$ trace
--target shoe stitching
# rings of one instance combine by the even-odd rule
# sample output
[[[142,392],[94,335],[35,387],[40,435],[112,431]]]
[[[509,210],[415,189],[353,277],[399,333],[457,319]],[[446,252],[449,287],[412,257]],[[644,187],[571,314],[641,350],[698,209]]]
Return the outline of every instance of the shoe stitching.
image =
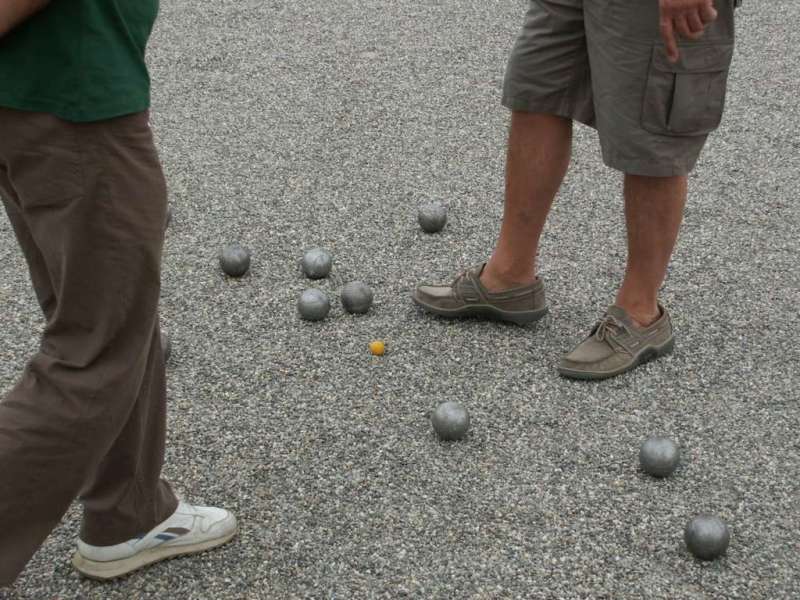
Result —
[[[661,332],[660,326],[654,330],[644,334],[639,334],[631,329],[632,328],[611,314],[607,314],[595,327],[592,334],[598,342],[605,342],[617,351],[621,350],[630,355],[644,347],[653,343]],[[623,340],[624,333],[628,336],[630,341]]]
[[[461,292],[461,288],[460,286],[462,279],[466,276],[466,271],[462,271],[456,276],[451,285],[452,292],[455,299],[461,301],[462,303],[466,303]]]
[[[454,298],[464,304],[469,304],[481,301],[480,291],[476,287],[472,276],[471,269],[467,269],[460,272],[456,277],[451,285]],[[473,291],[473,294],[468,293]]]
[[[535,305],[535,297],[538,290],[538,281],[530,286],[493,293],[482,288],[478,272],[478,266],[462,271],[456,276],[451,286],[454,298],[464,304],[481,303],[491,305],[495,303],[510,300],[517,300],[533,294]]]

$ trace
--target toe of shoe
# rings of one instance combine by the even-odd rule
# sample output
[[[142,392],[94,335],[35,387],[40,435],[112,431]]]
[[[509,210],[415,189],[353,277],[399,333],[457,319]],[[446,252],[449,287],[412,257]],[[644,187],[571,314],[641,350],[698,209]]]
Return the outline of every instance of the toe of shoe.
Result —
[[[424,307],[430,307],[438,309],[449,309],[456,308],[458,304],[453,297],[452,289],[450,286],[422,285],[417,287],[413,294],[414,301]]]
[[[413,293],[414,297],[422,299],[428,299],[435,298],[441,296],[442,288],[441,286],[432,285],[426,284],[422,284],[417,286]]]
[[[562,374],[577,373],[587,370],[588,364],[570,360],[566,358],[562,358],[559,362],[557,366],[558,371]]]
[[[568,356],[561,359],[558,366],[558,370],[561,375],[567,377],[583,379],[601,379],[609,377],[624,371],[632,366],[623,361],[620,356],[613,355],[604,359],[593,361],[589,361],[571,360]]]
[[[215,538],[228,536],[237,530],[238,525],[236,517],[229,511],[221,509],[215,509],[216,517],[213,522],[208,531],[209,535]]]
[[[437,288],[433,286],[429,286],[420,286],[415,290],[411,296],[415,303],[424,307],[437,306],[441,303],[440,296],[437,292]]]

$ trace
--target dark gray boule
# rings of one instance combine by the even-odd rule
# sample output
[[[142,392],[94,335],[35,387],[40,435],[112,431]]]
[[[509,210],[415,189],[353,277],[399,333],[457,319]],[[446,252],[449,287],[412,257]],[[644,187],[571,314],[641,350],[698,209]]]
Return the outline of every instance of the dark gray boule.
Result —
[[[465,437],[468,431],[470,423],[470,419],[467,409],[460,404],[452,401],[441,403],[431,415],[431,421],[434,429],[437,434],[442,440],[449,441],[459,440]]]
[[[639,455],[640,465],[643,471],[655,477],[666,477],[672,474],[677,467],[680,457],[680,452],[676,443],[670,439],[665,437],[651,436],[644,441],[641,446]]]
[[[169,335],[165,331],[161,331],[160,338],[161,338],[162,352],[165,363],[168,362],[171,355],[171,341]]]
[[[328,314],[330,310],[330,302],[327,295],[319,289],[308,289],[302,293],[297,306],[299,314],[304,320],[315,321],[324,319]]]
[[[341,294],[341,300],[344,308],[347,312],[355,314],[363,314],[368,312],[373,302],[373,292],[367,285],[359,281],[354,281],[346,284],[343,288]]]
[[[418,215],[418,220],[419,224],[424,231],[428,233],[435,233],[441,231],[445,226],[447,219],[447,210],[441,203],[433,202],[419,206]]]
[[[689,551],[696,557],[702,560],[713,560],[724,554],[730,543],[730,534],[727,524],[717,516],[706,514],[701,514],[692,519],[686,526],[684,532],[684,540]]]
[[[226,246],[222,251],[219,258],[222,270],[228,275],[232,277],[241,277],[250,269],[251,256],[249,250],[237,244]]]
[[[328,276],[332,267],[332,258],[330,253],[321,248],[314,248],[307,251],[304,255],[301,263],[304,274],[311,279],[321,279]]]

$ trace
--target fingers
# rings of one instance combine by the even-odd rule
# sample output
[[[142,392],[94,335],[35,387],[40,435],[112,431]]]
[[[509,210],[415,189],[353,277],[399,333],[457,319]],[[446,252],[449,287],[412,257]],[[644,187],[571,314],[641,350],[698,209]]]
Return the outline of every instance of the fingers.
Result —
[[[673,23],[673,20],[669,18],[662,18],[660,24],[660,30],[661,36],[664,42],[668,60],[673,63],[677,62],[679,58],[678,46]]]
[[[684,14],[674,19],[674,28],[682,38],[693,40],[700,38],[704,34],[704,29],[701,25],[699,31],[694,31],[690,25],[689,20]],[[699,16],[696,17],[699,21]]]
[[[715,0],[706,0],[696,8],[690,9],[685,7],[681,9],[668,7],[668,0],[661,0],[660,4],[662,10],[660,24],[660,32],[665,45],[668,59],[674,63],[679,59],[678,37],[693,41],[699,39],[704,33],[707,26],[717,19],[718,14],[714,6]]]
[[[694,11],[689,13],[686,18],[688,25],[689,30],[694,34],[701,34],[704,32],[706,24],[702,20],[701,16],[698,11]]]
[[[700,7],[699,11],[701,20],[706,25],[710,24],[717,19],[718,14],[714,6],[713,0],[709,0]]]

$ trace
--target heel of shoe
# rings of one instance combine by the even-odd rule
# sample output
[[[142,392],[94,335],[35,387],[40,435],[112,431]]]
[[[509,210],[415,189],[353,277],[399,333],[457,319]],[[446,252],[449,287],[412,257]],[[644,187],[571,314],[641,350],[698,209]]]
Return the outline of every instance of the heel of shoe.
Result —
[[[523,313],[516,313],[504,312],[501,318],[506,321],[522,326],[537,322],[547,315],[549,309],[545,307],[545,308],[533,311],[527,311]]]
[[[668,355],[672,353],[674,349],[675,341],[674,337],[673,337],[662,346],[656,350],[655,357],[662,357]]]

